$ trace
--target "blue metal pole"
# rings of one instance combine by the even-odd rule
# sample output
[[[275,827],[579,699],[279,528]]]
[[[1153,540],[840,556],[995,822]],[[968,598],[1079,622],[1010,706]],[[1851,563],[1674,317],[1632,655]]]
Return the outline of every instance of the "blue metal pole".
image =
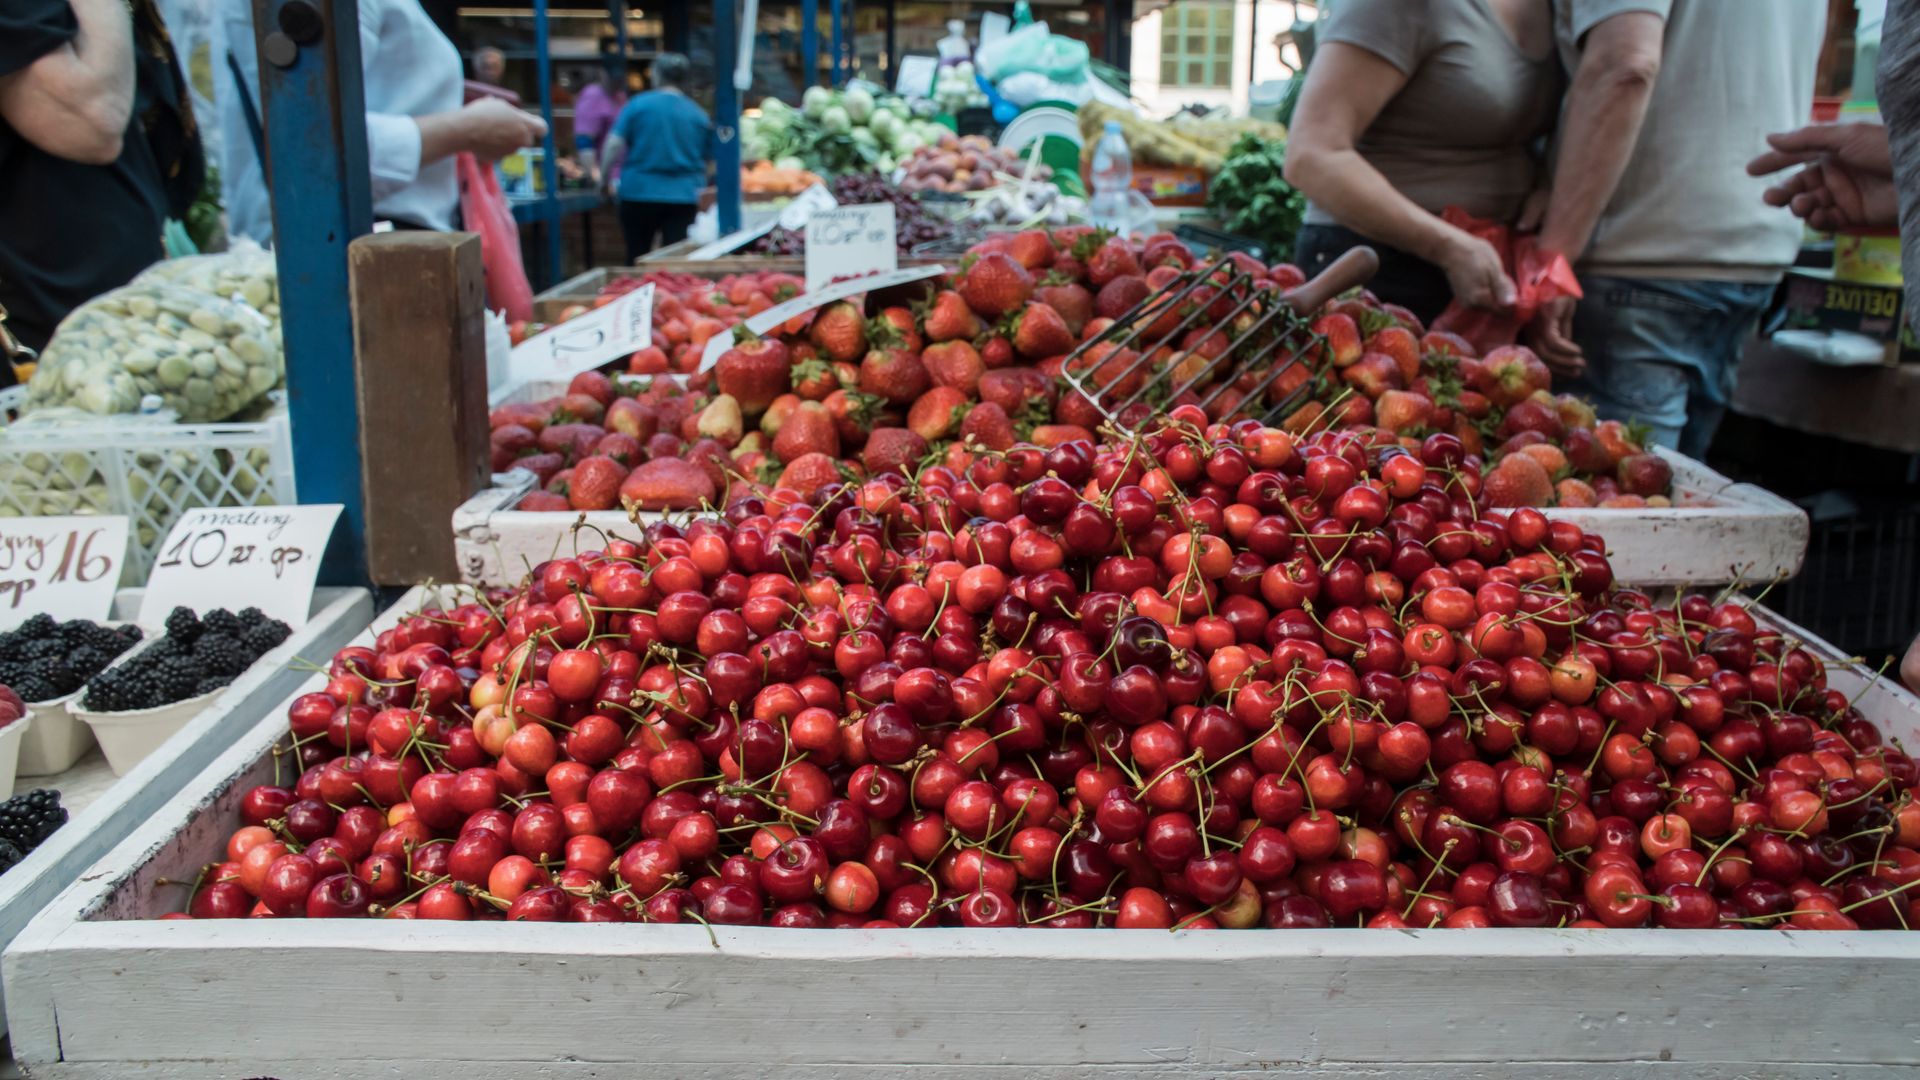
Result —
[[[843,84],[843,68],[845,52],[842,21],[842,0],[828,0],[830,7],[830,33],[831,43],[830,74],[830,85],[837,88]]]
[[[336,529],[322,565],[322,582],[363,585],[368,579],[364,544],[366,527],[347,254],[348,242],[371,231],[373,217],[357,3],[353,0],[253,0],[265,148],[271,188],[296,486],[302,503],[343,503],[345,527]]]
[[[816,84],[818,77],[819,42],[818,37],[818,0],[801,0],[801,47],[803,71],[801,86],[803,90]]]
[[[741,113],[739,93],[733,82],[738,44],[737,18],[733,0],[715,0],[713,28],[715,88],[716,180],[718,231],[723,236],[741,228],[741,151],[738,128]]]
[[[557,163],[552,95],[552,76],[550,50],[550,30],[547,0],[534,0],[537,62],[541,114],[547,128],[543,141],[543,159],[542,168],[545,192],[543,229],[547,248],[547,282],[551,283],[565,277],[562,265],[561,208],[557,176]]]
[[[621,86],[624,90],[626,77],[626,66],[629,56],[629,30],[626,0],[611,0],[610,9],[616,21],[618,49],[618,54],[622,65],[620,79]]]

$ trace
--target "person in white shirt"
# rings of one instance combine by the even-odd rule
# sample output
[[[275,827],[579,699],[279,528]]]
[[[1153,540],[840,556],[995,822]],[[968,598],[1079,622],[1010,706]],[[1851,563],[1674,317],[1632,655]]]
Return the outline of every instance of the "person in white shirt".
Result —
[[[543,120],[495,99],[483,98],[463,107],[463,70],[458,52],[415,0],[359,0],[360,37],[369,157],[375,217],[405,227],[447,231],[455,227],[460,197],[453,157],[462,150],[493,161],[541,140],[546,130]],[[222,138],[220,170],[231,235],[269,242],[274,228],[263,166],[264,148],[256,142],[259,84],[251,0],[220,0],[216,48],[216,94]]]

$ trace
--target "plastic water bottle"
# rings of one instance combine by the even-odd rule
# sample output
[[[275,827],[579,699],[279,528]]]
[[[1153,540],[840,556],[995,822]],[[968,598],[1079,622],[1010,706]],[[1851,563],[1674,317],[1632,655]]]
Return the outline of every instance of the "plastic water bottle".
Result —
[[[1089,213],[1094,225],[1125,235],[1130,232],[1132,175],[1132,166],[1130,152],[1118,121],[1109,120],[1095,149],[1091,163],[1092,195],[1089,204]]]

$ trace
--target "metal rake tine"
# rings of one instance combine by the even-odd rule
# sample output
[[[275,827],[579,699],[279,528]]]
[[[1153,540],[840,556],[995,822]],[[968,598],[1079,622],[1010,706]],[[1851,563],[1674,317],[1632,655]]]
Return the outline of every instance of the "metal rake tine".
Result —
[[[1151,361],[1153,352],[1189,328],[1197,317],[1205,314],[1205,307],[1192,311],[1177,325],[1152,346],[1152,350],[1141,350],[1139,358],[1114,380],[1114,385],[1118,385],[1142,365]],[[1142,394],[1156,384],[1157,379],[1150,379],[1116,408],[1123,409],[1139,401]],[[1241,302],[1228,317],[1227,322],[1260,296],[1257,291]],[[1227,353],[1223,353],[1223,357],[1230,354],[1232,345]]]
[[[1171,392],[1169,397],[1176,397],[1202,384],[1208,374],[1224,362],[1234,358],[1234,353],[1256,336],[1273,319],[1286,309],[1284,304],[1278,304],[1262,314],[1244,334],[1230,342],[1225,351],[1219,356],[1212,359],[1197,373]],[[1235,375],[1221,381],[1202,402],[1202,407],[1211,402],[1237,377],[1238,370],[1249,367],[1258,357],[1272,348],[1271,343],[1251,358],[1242,358],[1235,360],[1236,368]],[[1250,298],[1230,313],[1225,321],[1230,322],[1254,297]]]

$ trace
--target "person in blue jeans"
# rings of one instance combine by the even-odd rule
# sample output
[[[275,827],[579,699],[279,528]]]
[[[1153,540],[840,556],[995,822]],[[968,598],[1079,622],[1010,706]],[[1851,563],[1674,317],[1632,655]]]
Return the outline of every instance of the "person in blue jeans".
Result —
[[[651,89],[632,98],[621,110],[606,141],[603,159],[609,165],[603,182],[609,194],[617,194],[620,219],[629,263],[655,248],[684,240],[697,211],[701,191],[706,185],[714,144],[714,127],[708,115],[683,92],[690,64],[684,55],[665,51],[656,57],[651,67]]]
[[[1734,386],[1739,356],[1801,243],[1801,225],[1791,214],[1763,202],[1764,181],[1747,175],[1744,163],[1766,147],[1765,134],[1797,126],[1809,115],[1827,5],[1818,0],[1554,0],[1556,40],[1572,77],[1556,137],[1552,190],[1538,242],[1573,263],[1586,295],[1552,303],[1529,329],[1529,342],[1562,378],[1555,387],[1590,396],[1602,417],[1650,424],[1655,442],[1697,458],[1705,455]]]

